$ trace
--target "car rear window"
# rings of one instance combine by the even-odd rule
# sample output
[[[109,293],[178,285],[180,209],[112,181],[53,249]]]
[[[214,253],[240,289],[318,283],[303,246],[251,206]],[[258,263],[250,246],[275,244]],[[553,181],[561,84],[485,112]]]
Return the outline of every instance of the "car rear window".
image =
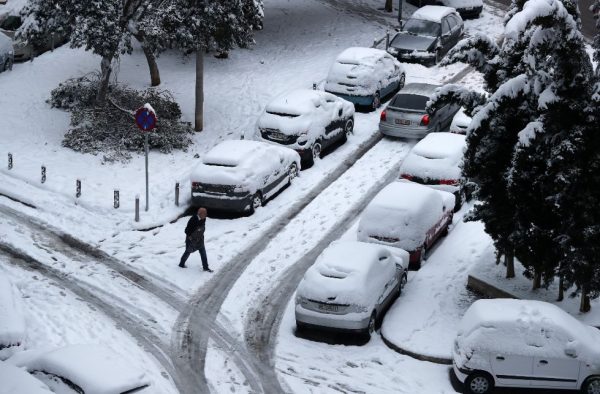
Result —
[[[408,109],[421,110],[425,110],[426,104],[430,97],[413,94],[397,94],[390,106],[394,107]]]

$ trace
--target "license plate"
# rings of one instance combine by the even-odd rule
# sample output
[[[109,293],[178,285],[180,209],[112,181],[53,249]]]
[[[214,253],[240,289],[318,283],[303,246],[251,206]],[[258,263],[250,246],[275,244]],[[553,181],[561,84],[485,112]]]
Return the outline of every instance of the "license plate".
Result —
[[[338,306],[336,305],[322,304],[318,304],[318,309],[323,311],[336,312],[339,310]]]
[[[397,124],[406,125],[410,125],[411,123],[411,121],[410,120],[402,119],[395,119],[395,123]]]

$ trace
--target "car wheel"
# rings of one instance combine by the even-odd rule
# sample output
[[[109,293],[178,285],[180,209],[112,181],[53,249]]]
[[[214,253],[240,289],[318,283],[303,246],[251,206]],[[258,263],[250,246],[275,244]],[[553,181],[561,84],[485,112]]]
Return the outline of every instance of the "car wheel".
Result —
[[[367,329],[366,334],[369,337],[375,332],[377,316],[376,311],[373,311],[370,318]]]
[[[351,118],[346,121],[342,135],[341,141],[346,142],[349,135],[353,133],[354,123],[354,122],[353,118]]]
[[[257,192],[252,198],[250,210],[250,213],[253,214],[263,203],[262,194],[259,192]]]
[[[437,49],[435,53],[435,63],[436,65],[439,64],[442,59],[441,49]]]
[[[405,73],[401,74],[400,79],[398,86],[398,91],[402,89],[405,85]]]
[[[587,379],[582,388],[582,393],[585,394],[600,394],[600,377],[592,377]]]
[[[12,69],[12,65],[10,59],[7,59],[3,67],[3,71],[11,70]]]
[[[467,377],[465,381],[465,388],[467,393],[474,394],[487,394],[492,392],[494,387],[494,383],[490,375],[483,373],[479,372],[475,372]]]
[[[315,142],[311,149],[313,162],[314,164],[314,160],[321,157],[321,155],[322,147],[320,142]]]
[[[402,293],[403,289],[405,286],[407,282],[407,276],[406,272],[404,272],[401,277],[400,282],[398,294],[399,297]]]
[[[381,103],[380,93],[378,90],[374,95],[373,97],[372,110],[375,110],[380,107]]]
[[[299,172],[298,167],[296,163],[292,163],[289,168],[288,171],[288,183],[291,184],[293,179],[297,177]]]
[[[416,264],[415,265],[415,269],[418,270],[421,268],[424,257],[426,253],[426,248],[427,247],[423,246],[420,253],[419,258]]]

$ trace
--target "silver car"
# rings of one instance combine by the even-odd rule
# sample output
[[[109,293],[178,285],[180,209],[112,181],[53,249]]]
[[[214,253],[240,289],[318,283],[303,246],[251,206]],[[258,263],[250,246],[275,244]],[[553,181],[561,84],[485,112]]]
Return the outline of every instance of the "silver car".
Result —
[[[43,40],[44,41],[33,46],[33,43],[26,41],[22,38],[17,37],[17,31],[21,26],[23,22],[21,17],[17,15],[5,15],[0,18],[0,32],[11,38],[14,49],[14,61],[20,61],[29,60],[49,50],[52,50],[66,42],[68,38],[64,32],[53,32]]]
[[[0,32],[0,72],[5,71],[12,69],[12,67],[14,60],[14,52],[11,38]]]
[[[439,109],[432,114],[426,112],[426,104],[439,86],[425,83],[412,83],[406,85],[403,89],[398,92],[381,114],[379,126],[379,130],[385,135],[396,137],[411,138],[422,138],[431,132],[440,132],[449,126],[452,121],[453,117],[460,108],[459,105],[449,104]]]
[[[315,263],[306,273],[297,290],[295,312],[297,332],[312,328],[322,329],[361,334],[369,338],[386,310],[399,295],[407,280],[408,253],[400,249],[388,248],[381,245],[352,241],[333,242],[317,259]]]

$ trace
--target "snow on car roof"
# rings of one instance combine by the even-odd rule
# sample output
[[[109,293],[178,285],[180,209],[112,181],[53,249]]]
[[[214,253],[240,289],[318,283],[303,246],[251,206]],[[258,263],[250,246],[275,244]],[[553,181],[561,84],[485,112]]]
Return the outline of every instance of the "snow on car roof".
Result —
[[[352,47],[343,51],[336,59],[336,63],[359,65],[357,64],[374,66],[377,60],[385,56],[387,52],[379,49],[362,47]]]
[[[393,211],[399,211],[406,212],[412,215],[418,215],[432,208],[439,200],[441,208],[441,199],[434,190],[415,183],[409,182],[396,181],[391,183],[381,190],[369,204],[369,206],[375,206]]]
[[[440,159],[458,156],[461,156],[466,146],[466,136],[452,133],[442,132],[438,132],[429,134],[415,145],[412,150],[415,154],[428,158],[435,159]]]
[[[246,160],[251,157],[256,152],[266,149],[268,145],[259,141],[245,140],[228,140],[220,143],[211,149],[203,158],[203,163],[208,164],[233,167],[241,165]]]
[[[26,394],[51,394],[52,392],[46,385],[22,369],[8,363],[2,362],[0,360],[0,394],[17,394],[21,393]]]
[[[312,112],[321,105],[321,102],[324,92],[310,89],[298,89],[281,95],[272,100],[266,107],[267,112],[279,114],[300,115]]]
[[[0,272],[0,345],[16,345],[23,340],[26,332],[24,319],[19,292],[2,272]]]
[[[441,23],[442,18],[449,14],[456,12],[454,8],[442,6],[427,5],[420,8],[415,11],[411,16],[411,18],[416,19],[426,20],[434,22]]]
[[[311,299],[346,304],[361,304],[374,297],[378,297],[382,287],[395,273],[395,260],[389,250],[379,245],[353,241],[337,241],[328,246],[317,259],[315,263],[306,273],[298,289],[298,294]]]
[[[596,365],[600,364],[600,331],[579,321],[557,306],[546,302],[530,300],[502,299],[491,300],[485,299],[477,301],[470,306],[459,325],[458,334],[458,342],[465,352],[475,348],[491,350],[502,350],[508,353],[552,356],[563,357],[567,349],[574,350],[582,361],[592,362]]]
[[[15,361],[15,365],[24,367],[30,372],[41,371],[63,377],[82,388],[86,394],[116,394],[149,385],[149,381],[146,376],[144,371],[127,363],[116,354],[103,345],[72,345],[45,352],[33,352],[29,358],[26,354]]]

